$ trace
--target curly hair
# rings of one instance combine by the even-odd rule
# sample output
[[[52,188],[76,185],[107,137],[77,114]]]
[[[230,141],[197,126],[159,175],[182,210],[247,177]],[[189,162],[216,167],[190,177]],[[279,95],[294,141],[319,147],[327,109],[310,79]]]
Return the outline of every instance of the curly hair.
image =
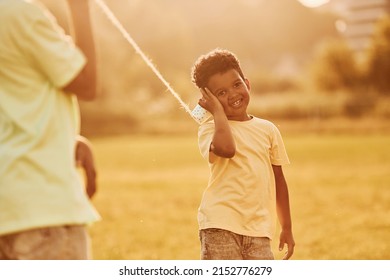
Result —
[[[204,88],[206,87],[211,76],[218,73],[224,73],[229,70],[233,69],[238,72],[242,79],[246,79],[245,78],[241,69],[239,61],[235,55],[231,52],[223,49],[217,48],[206,54],[199,57],[192,68],[191,74],[192,78],[192,82],[199,88]]]

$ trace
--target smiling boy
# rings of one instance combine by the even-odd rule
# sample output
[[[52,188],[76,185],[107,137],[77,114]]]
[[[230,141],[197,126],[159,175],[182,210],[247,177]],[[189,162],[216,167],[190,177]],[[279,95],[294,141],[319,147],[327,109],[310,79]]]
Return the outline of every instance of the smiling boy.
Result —
[[[203,157],[208,161],[211,173],[207,187],[204,192],[198,213],[201,247],[201,259],[274,259],[270,243],[275,230],[277,216],[281,225],[279,245],[281,251],[287,243],[287,251],[283,259],[288,259],[293,255],[295,243],[292,232],[292,225],[290,212],[288,188],[282,169],[282,165],[290,163],[280,133],[273,123],[248,114],[247,109],[250,99],[250,82],[243,74],[238,60],[234,54],[226,50],[216,49],[200,57],[195,63],[192,70],[192,80],[201,91],[202,97],[199,101],[200,105],[212,114],[213,119],[199,126],[198,137],[200,151]]]

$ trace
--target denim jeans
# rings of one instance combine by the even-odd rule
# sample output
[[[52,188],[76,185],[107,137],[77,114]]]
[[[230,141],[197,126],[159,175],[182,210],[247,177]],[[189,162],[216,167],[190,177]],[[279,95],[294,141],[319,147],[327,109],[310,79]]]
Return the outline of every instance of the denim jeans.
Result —
[[[204,260],[273,260],[274,256],[271,250],[270,239],[266,237],[254,237],[241,235],[222,229],[211,228],[200,230],[199,234],[201,245],[201,259]]]
[[[29,260],[75,260],[90,259],[89,250],[89,238],[85,226],[77,225],[72,226],[63,226],[43,228],[34,229],[6,235],[0,236],[0,260],[16,260],[20,259]]]

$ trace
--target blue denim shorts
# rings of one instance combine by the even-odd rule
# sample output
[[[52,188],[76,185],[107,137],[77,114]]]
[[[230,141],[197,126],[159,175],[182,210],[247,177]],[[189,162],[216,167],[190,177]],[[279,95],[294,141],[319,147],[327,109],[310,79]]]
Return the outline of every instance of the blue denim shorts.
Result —
[[[0,236],[0,260],[57,260],[79,260],[90,259],[89,244],[89,238],[86,227],[81,225],[71,225],[69,226],[61,226],[42,228],[33,229]]]
[[[199,234],[201,245],[201,259],[204,260],[274,260],[274,256],[271,249],[270,239],[266,237],[254,237],[237,234],[226,230],[214,228],[200,230]]]

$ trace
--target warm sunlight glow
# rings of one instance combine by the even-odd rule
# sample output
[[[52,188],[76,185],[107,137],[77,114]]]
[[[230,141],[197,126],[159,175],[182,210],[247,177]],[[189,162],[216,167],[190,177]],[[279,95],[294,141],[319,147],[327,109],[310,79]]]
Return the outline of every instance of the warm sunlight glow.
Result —
[[[312,8],[320,6],[329,2],[329,0],[299,0],[299,2],[300,2],[304,5],[308,7],[311,7]]]

